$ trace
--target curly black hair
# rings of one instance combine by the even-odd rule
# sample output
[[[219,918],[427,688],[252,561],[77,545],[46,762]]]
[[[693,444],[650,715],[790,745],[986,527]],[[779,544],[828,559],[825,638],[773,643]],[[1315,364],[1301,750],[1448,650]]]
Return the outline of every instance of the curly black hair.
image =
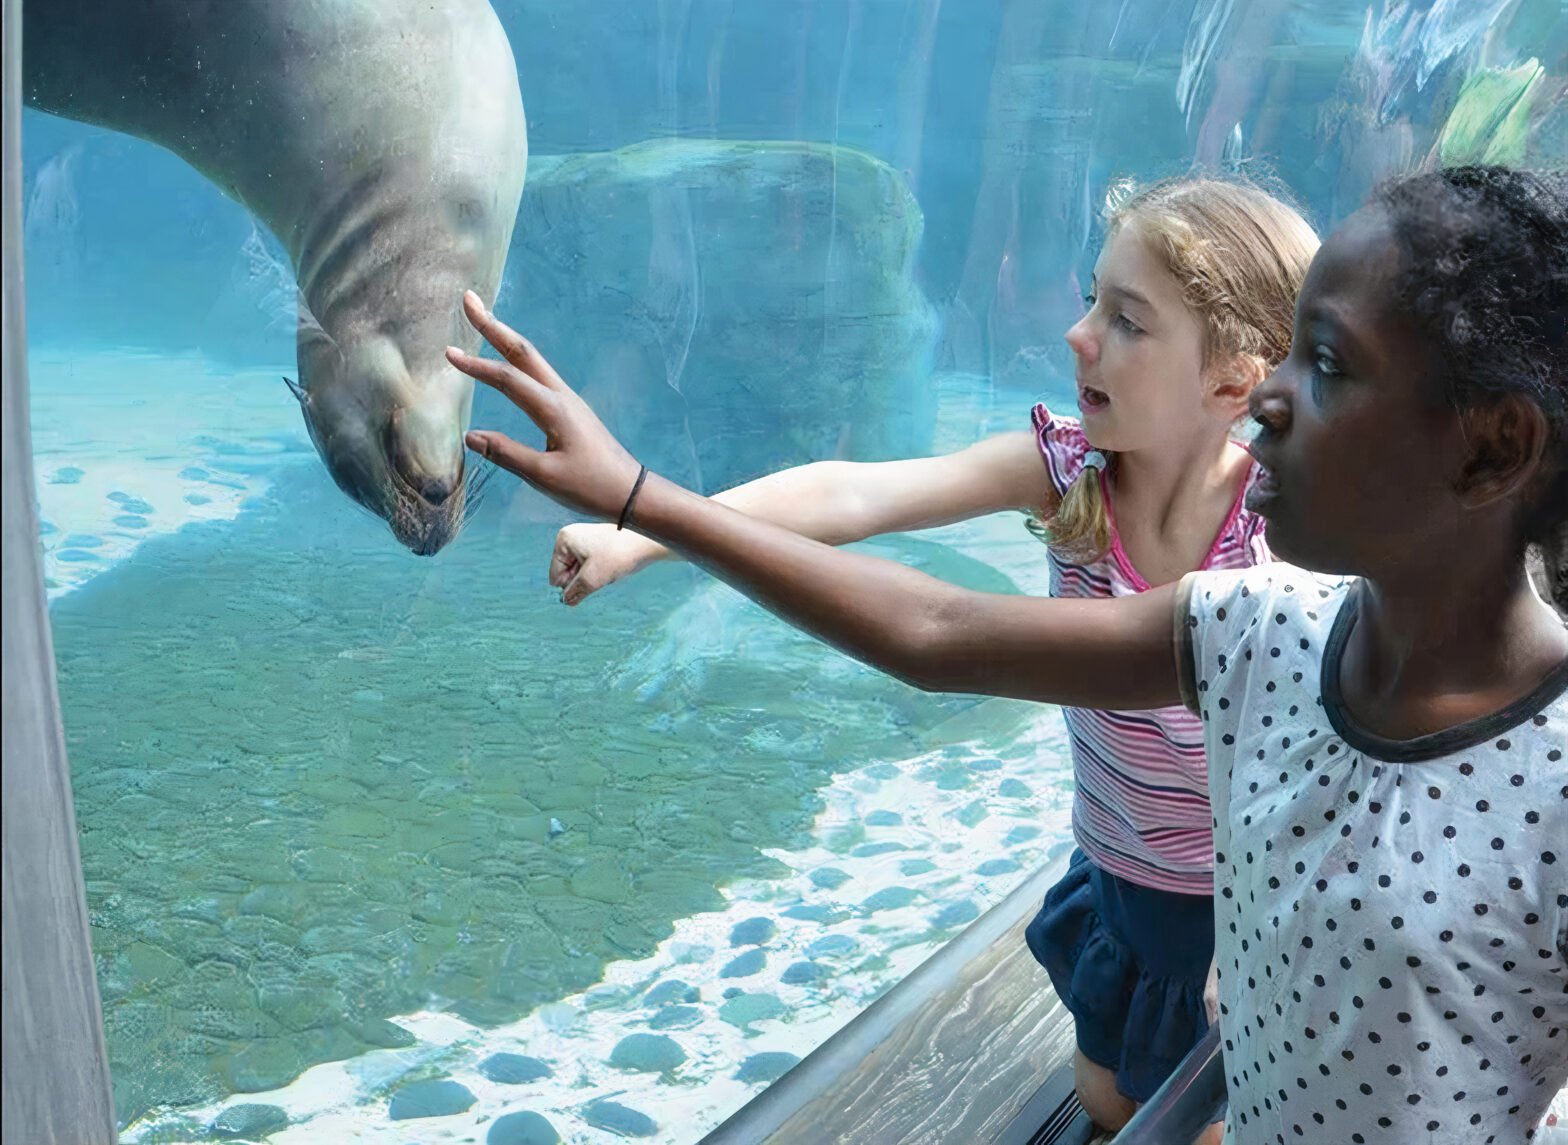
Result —
[[[1379,188],[1373,200],[1387,212],[1401,256],[1393,294],[1400,317],[1411,324],[1428,347],[1450,403],[1461,411],[1513,393],[1525,396],[1543,411],[1552,430],[1550,455],[1555,463],[1535,504],[1526,509],[1523,542],[1550,545],[1568,523],[1568,178],[1562,173],[1543,174],[1477,164],[1399,178]]]

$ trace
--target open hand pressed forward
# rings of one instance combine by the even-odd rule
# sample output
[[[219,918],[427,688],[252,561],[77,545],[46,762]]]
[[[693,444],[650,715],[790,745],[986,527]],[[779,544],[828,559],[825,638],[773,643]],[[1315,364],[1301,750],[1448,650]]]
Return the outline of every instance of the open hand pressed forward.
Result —
[[[469,290],[463,297],[464,314],[478,331],[502,357],[500,361],[468,354],[449,346],[446,356],[456,369],[499,391],[523,411],[546,434],[545,450],[529,448],[496,431],[473,430],[464,437],[468,447],[576,512],[602,518],[617,520],[637,480],[641,466],[607,429],[581,397],[568,386],[531,343],[488,311],[477,294]]]
[[[927,690],[972,692],[1100,707],[1150,708],[1178,701],[1172,631],[1175,585],[1116,600],[1051,600],[971,592],[886,560],[831,547],[650,476],[625,524],[680,553],[800,628],[901,679]],[[528,448],[495,431],[475,430],[464,439],[470,448],[575,512],[609,521],[621,518],[643,469],[529,342],[489,313],[471,291],[464,296],[465,314],[504,360],[484,359],[449,348],[447,357],[456,368],[506,395],[545,433],[546,449]]]

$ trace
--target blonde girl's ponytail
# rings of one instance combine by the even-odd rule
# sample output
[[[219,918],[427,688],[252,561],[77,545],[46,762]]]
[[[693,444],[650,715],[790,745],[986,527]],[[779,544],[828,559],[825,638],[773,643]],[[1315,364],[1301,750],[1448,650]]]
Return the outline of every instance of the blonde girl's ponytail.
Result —
[[[1100,451],[1091,451],[1085,456],[1083,468],[1064,494],[1055,510],[1043,522],[1030,518],[1029,529],[1061,558],[1080,564],[1089,564],[1103,557],[1111,548],[1111,525],[1101,481],[1101,472],[1108,467],[1108,459]]]

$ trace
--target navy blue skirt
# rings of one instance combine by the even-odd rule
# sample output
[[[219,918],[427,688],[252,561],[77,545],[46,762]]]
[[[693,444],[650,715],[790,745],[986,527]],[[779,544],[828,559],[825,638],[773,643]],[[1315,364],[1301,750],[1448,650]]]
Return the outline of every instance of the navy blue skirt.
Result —
[[[1026,930],[1026,940],[1036,959],[1046,968],[1059,997],[1074,1016],[1077,1045],[1086,1058],[1114,1072],[1118,1091],[1133,1101],[1146,1102],[1209,1028],[1202,997],[1214,949],[1213,896],[1177,894],[1137,885],[1102,870],[1075,849],[1066,875],[1046,896],[1043,907]]]

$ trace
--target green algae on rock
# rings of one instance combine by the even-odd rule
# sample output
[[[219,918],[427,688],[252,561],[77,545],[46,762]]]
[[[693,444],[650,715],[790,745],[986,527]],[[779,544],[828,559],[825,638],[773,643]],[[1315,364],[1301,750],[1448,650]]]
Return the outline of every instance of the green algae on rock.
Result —
[[[1533,58],[1509,68],[1482,67],[1467,78],[1439,137],[1437,148],[1444,167],[1476,163],[1517,165],[1524,161],[1528,149],[1532,108],[1547,71]]]

